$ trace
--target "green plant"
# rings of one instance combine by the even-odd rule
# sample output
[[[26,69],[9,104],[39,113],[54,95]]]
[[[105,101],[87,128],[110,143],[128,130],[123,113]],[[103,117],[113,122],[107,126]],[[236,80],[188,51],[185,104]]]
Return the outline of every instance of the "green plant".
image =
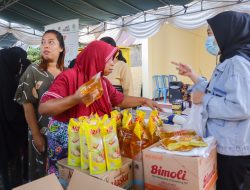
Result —
[[[28,51],[27,52],[28,56],[27,57],[31,62],[32,63],[40,63],[40,50],[39,46],[38,48],[29,47]]]

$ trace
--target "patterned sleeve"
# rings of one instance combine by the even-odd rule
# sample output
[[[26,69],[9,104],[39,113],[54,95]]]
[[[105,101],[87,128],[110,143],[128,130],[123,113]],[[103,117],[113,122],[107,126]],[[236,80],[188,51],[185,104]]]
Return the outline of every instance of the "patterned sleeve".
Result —
[[[32,70],[32,63],[26,70],[21,77],[19,81],[19,84],[15,94],[15,98],[16,102],[22,105],[24,103],[30,103],[34,104],[39,102],[38,97],[38,95],[36,91],[35,82],[34,72]]]

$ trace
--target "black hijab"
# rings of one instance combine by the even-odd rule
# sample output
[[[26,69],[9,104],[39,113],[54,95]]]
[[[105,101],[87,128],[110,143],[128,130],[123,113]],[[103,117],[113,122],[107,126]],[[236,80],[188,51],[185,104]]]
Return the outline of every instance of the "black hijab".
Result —
[[[19,79],[21,75],[30,63],[26,58],[27,54],[22,48],[16,47],[5,49],[0,50],[0,135],[1,141],[0,148],[1,154],[8,158],[15,155],[18,149],[27,139],[27,126],[22,106],[21,106],[14,101],[14,96],[18,85]],[[3,159],[1,157],[0,161]]]
[[[17,103],[13,101],[16,89],[17,89],[18,84],[20,76],[30,63],[27,59],[27,54],[22,48],[18,47],[11,47],[13,48],[4,49],[0,50],[0,88],[1,98],[3,109],[3,113],[8,120],[12,120],[15,117],[16,113]]]
[[[212,18],[207,20],[207,21],[211,28],[213,32],[221,52],[220,62],[222,62],[226,59],[228,59],[236,55],[239,55],[245,58],[250,61],[250,15],[246,13],[243,13],[231,11],[227,11],[225,12],[219,13],[219,14]]]

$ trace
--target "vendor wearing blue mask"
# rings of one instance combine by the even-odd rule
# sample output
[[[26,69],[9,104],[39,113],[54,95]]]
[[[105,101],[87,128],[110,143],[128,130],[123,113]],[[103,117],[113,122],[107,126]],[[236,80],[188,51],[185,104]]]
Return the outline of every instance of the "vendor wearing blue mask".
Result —
[[[206,81],[193,72],[192,68],[188,65],[173,63],[178,66],[179,74],[190,77],[195,84],[193,90],[193,103],[198,104],[203,104],[204,109],[202,115],[203,123],[203,127],[206,128],[207,136],[214,136],[217,141],[217,153],[218,173],[217,190],[240,190],[244,189],[245,178],[247,171],[250,167],[250,80],[250,15],[246,13],[242,13],[231,11],[221,13],[207,21],[209,25],[208,32],[209,36],[206,43],[207,51],[214,55],[220,54],[220,62],[216,67],[211,78],[210,82]]]

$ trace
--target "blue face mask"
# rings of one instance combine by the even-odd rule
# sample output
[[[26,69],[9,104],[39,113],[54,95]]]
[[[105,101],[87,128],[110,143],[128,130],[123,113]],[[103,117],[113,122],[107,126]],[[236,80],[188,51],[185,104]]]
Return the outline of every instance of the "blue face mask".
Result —
[[[217,44],[215,42],[215,37],[213,36],[208,36],[206,42],[205,46],[206,46],[207,51],[211,54],[215,56],[217,56],[219,52],[219,48]]]

